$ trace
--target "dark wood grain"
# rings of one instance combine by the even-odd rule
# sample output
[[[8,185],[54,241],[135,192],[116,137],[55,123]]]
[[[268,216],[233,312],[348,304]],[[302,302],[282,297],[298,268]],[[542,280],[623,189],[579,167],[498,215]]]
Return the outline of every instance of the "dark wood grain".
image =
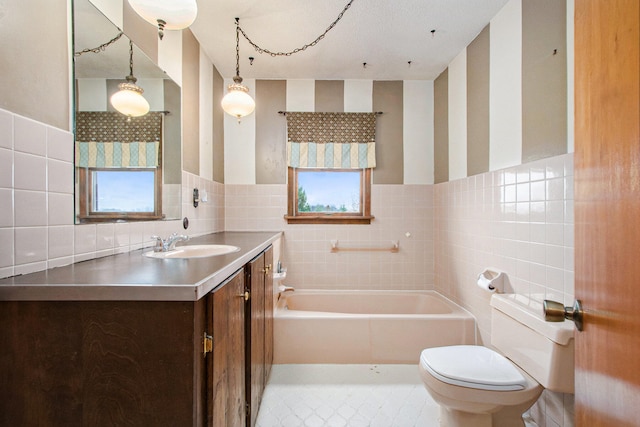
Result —
[[[0,309],[2,351],[0,365],[2,384],[0,399],[0,424],[5,425],[90,426],[133,425],[177,426],[197,425],[203,397],[193,380],[199,375],[194,353],[196,333],[194,329],[195,312],[204,310],[203,303],[185,302],[1,302]]]
[[[273,361],[273,328],[274,322],[273,318],[274,312],[273,272],[275,271],[273,263],[273,248],[271,247],[264,252],[264,259],[265,265],[270,267],[265,275],[264,292],[265,296],[264,315],[264,376],[265,374],[264,384],[266,385],[270,374]]]
[[[209,295],[209,306],[212,312],[209,318],[213,339],[213,352],[212,357],[208,357],[209,380],[210,385],[209,426],[232,427],[245,427],[245,396],[244,309],[245,303],[242,297],[244,290],[244,271],[239,271],[221,288]]]
[[[265,385],[264,380],[265,376],[264,371],[264,303],[265,298],[264,283],[265,274],[264,273],[264,254],[262,254],[247,264],[248,281],[250,288],[250,296],[247,320],[247,336],[246,340],[247,368],[247,377],[246,381],[247,387],[247,401],[250,405],[250,414],[247,420],[247,425],[254,426],[256,421],[262,394]]]

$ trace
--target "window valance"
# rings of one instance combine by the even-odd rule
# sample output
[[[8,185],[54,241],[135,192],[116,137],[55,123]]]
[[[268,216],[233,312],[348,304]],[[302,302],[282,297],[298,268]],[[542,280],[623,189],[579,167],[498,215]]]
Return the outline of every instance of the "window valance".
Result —
[[[299,168],[322,168],[355,169],[375,167],[375,133],[377,113],[322,113],[300,112],[287,112],[287,156],[288,166]]]
[[[76,115],[75,133],[76,141],[86,141],[107,142],[116,141],[124,143],[135,142],[147,142],[160,141],[162,137],[162,130],[164,113],[159,112],[151,112],[143,116],[129,118],[117,112],[77,112]]]
[[[159,162],[159,142],[132,142],[128,143],[114,142],[99,142],[92,141],[88,142],[76,142],[76,166],[81,167],[116,168],[157,167]]]
[[[76,156],[76,166],[81,167],[125,168],[148,167],[157,167],[159,163],[162,137],[163,122],[164,114],[159,112],[151,112],[144,116],[128,118],[117,112],[76,112],[76,142],[75,146]]]

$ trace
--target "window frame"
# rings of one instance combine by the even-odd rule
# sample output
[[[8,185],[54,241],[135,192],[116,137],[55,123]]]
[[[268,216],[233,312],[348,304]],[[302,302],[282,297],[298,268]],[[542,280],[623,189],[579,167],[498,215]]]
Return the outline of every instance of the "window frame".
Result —
[[[162,169],[159,167],[118,168],[82,167],[76,168],[78,173],[79,206],[78,219],[80,223],[97,222],[112,222],[120,220],[134,221],[157,220],[163,218],[162,209]],[[154,171],[154,212],[99,212],[93,211],[93,171],[122,171],[126,172],[145,171]]]
[[[287,195],[288,201],[287,213],[285,218],[289,224],[370,224],[374,218],[371,214],[371,168],[355,169],[324,169],[298,168],[288,167]],[[309,171],[310,170],[331,172],[360,171],[361,175],[360,203],[361,209],[360,213],[343,212],[329,213],[307,212],[301,213],[297,212],[298,200],[298,171]]]

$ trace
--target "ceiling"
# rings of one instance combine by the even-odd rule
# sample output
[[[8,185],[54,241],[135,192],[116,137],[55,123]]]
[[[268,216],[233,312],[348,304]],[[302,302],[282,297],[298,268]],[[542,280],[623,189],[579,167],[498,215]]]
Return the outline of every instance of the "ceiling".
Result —
[[[434,80],[447,66],[477,35],[509,0],[353,0],[351,6],[332,30],[314,47],[287,57],[274,57],[259,53],[240,35],[240,75],[245,78],[276,79],[317,79]],[[240,18],[240,26],[258,46],[274,51],[289,51],[314,41],[336,18],[350,0],[198,0],[198,17],[190,28],[202,47],[223,77],[228,78],[235,76],[235,17]],[[255,57],[252,66],[248,57]]]

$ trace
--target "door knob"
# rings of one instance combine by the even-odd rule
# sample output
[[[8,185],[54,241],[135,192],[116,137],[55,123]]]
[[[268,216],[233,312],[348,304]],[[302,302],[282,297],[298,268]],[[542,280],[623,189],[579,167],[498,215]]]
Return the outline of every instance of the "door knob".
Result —
[[[549,300],[544,300],[543,305],[545,321],[552,322],[561,322],[567,319],[574,322],[578,331],[583,331],[583,312],[580,300],[575,300],[573,307],[566,307],[562,304],[558,302]]]

